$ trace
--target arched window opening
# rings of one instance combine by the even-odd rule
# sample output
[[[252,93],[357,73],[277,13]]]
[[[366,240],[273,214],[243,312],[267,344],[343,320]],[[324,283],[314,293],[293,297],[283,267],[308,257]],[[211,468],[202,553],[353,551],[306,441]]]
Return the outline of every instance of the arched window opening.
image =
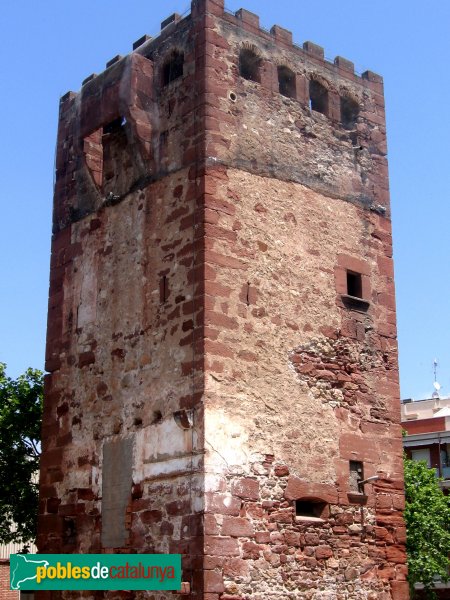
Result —
[[[177,79],[183,75],[184,53],[174,50],[169,59],[165,63],[163,67],[162,74],[162,80],[163,86],[165,86]]]
[[[358,103],[354,100],[350,98],[346,97],[341,97],[340,101],[341,117],[341,122],[343,126],[347,129],[354,129],[356,125],[357,120],[359,113],[359,107]]]
[[[315,80],[311,80],[309,85],[310,107],[311,110],[321,113],[328,116],[328,91],[322,84]]]
[[[297,519],[324,519],[328,518],[329,514],[329,505],[321,499],[315,498],[302,498],[295,501],[295,514]]]
[[[280,94],[290,98],[296,98],[296,83],[295,74],[292,70],[285,66],[278,66],[278,74],[279,90]]]
[[[241,76],[246,79],[252,81],[260,83],[260,74],[261,58],[252,50],[247,48],[243,48],[240,52],[239,61],[239,71]]]

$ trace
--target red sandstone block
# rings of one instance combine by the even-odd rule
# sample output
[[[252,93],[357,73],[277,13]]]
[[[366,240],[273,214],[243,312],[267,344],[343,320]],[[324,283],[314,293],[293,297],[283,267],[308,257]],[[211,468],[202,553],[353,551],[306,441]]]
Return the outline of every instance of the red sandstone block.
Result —
[[[206,294],[216,297],[229,298],[231,293],[231,288],[220,283],[211,281],[205,281],[204,286],[204,290]]]
[[[386,546],[386,558],[388,561],[400,564],[406,564],[406,554],[404,546]]]
[[[377,510],[382,509],[388,509],[392,508],[392,496],[390,495],[382,495],[378,494],[376,498],[376,508]]]
[[[404,581],[392,581],[391,586],[392,600],[409,600],[410,596],[409,595],[409,586],[408,582]]]
[[[239,557],[239,545],[237,540],[230,538],[226,537],[210,536],[205,536],[204,540],[205,546],[205,553],[210,555],[217,556],[230,556]]]
[[[218,524],[213,514],[205,514],[204,517],[204,533],[207,535],[219,535],[220,531],[219,525]]]
[[[230,578],[243,577],[247,577],[249,574],[249,563],[245,560],[238,558],[231,558],[223,562],[223,572],[224,576]]]
[[[226,358],[234,358],[234,354],[232,350],[223,343],[214,341],[206,339],[204,341],[205,349],[205,353]]]
[[[340,439],[340,450],[341,458],[352,460],[350,459],[361,460],[367,460],[371,462],[378,462],[379,453],[379,449],[376,443],[372,440],[367,438],[367,436],[361,436],[354,434],[347,434],[343,433]]]
[[[277,465],[274,470],[275,475],[278,477],[284,477],[288,475],[289,475],[289,467],[286,465]]]
[[[236,17],[242,21],[243,23],[259,29],[259,16],[247,10],[241,8],[235,13]]]
[[[397,526],[395,529],[395,538],[398,544],[402,544],[406,543],[406,527],[402,526]]]
[[[205,256],[206,261],[213,264],[232,269],[240,270],[244,270],[247,268],[246,264],[242,261],[236,258],[229,256],[224,255],[220,253],[209,250]]]
[[[333,550],[328,546],[318,546],[315,552],[315,556],[317,560],[321,560],[331,558],[333,555]]]
[[[293,39],[292,32],[278,25],[273,25],[271,29],[270,28],[270,33],[274,36],[277,41],[281,41],[286,44],[292,45]]]
[[[238,537],[255,537],[254,529],[252,523],[248,519],[237,517],[225,516],[223,520],[221,534],[225,536]]]
[[[272,512],[269,516],[269,521],[273,523],[273,522],[278,523],[291,523],[293,519],[293,512],[292,508],[288,508],[290,509],[285,509],[274,512]]]
[[[286,531],[284,535],[285,541],[288,546],[295,547],[300,547],[301,543],[301,538],[299,533],[298,532],[290,531]]]
[[[260,532],[256,532],[255,537],[256,542],[259,544],[266,544],[270,542],[270,532],[266,531],[262,531]]]
[[[213,238],[222,239],[230,242],[233,244],[237,241],[237,236],[236,232],[211,224],[206,223],[204,229],[206,236]]]
[[[242,502],[238,498],[234,498],[227,494],[211,493],[205,493],[205,511],[211,513],[226,515],[239,516]]]
[[[224,11],[224,0],[192,0],[191,4],[192,14],[193,17],[197,17],[201,15],[208,14],[219,16],[223,15]]]
[[[210,325],[218,327],[222,329],[229,329],[234,330],[238,328],[238,322],[236,318],[231,318],[224,314],[208,310],[205,311],[204,321],[205,325]]]
[[[338,500],[338,494],[336,489],[334,486],[327,484],[313,483],[306,480],[299,479],[298,477],[290,476],[289,478],[287,487],[284,496],[289,500],[312,497],[320,499],[331,504],[336,504]]]
[[[324,48],[310,41],[307,41],[303,43],[303,49],[310,54],[322,59],[324,58]]]
[[[236,211],[235,206],[229,202],[211,195],[205,195],[204,200],[204,204],[205,208],[212,210],[218,211],[219,213],[222,212],[230,216],[234,216]]]
[[[218,572],[214,571],[204,571],[204,591],[207,593],[220,593],[224,592],[225,588],[224,587],[222,575]]]
[[[334,63],[338,68],[351,73],[354,73],[354,63],[340,56],[336,56],[334,60]]]
[[[337,258],[338,258],[338,265],[348,270],[353,271],[360,274],[370,276],[370,266],[367,261],[345,254],[339,254]]]
[[[233,481],[232,492],[233,495],[243,499],[252,500],[259,500],[259,482],[256,480],[248,478],[243,478],[239,480],[234,482]]]
[[[260,554],[264,548],[257,544],[253,542],[244,542],[242,545],[242,550],[243,554],[242,555],[244,559],[252,559],[257,560],[260,558]]]

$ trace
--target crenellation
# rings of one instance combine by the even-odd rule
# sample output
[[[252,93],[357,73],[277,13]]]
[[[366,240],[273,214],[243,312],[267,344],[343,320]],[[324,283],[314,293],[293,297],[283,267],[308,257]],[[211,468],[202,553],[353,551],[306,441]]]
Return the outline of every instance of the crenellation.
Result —
[[[177,13],[174,13],[161,22],[161,30],[165,29],[167,26],[177,22],[181,20],[181,15]]]
[[[77,93],[72,91],[68,91],[67,93],[60,97],[60,104],[64,104],[70,100],[74,100],[76,98],[77,94]]]
[[[132,46],[133,51],[140,47],[144,44],[152,39],[152,37],[146,34],[144,34],[144,35],[134,42]]]
[[[345,58],[341,57],[342,56],[338,56],[334,58],[334,63],[338,68],[353,74],[354,72],[354,63]]]
[[[85,78],[82,82],[82,86],[86,85],[88,83],[97,77],[97,73],[92,73],[92,74]]]
[[[121,55],[116,55],[116,56],[109,60],[106,64],[106,69],[107,69],[118,62],[123,59],[123,56]]]
[[[305,41],[303,44],[303,50],[309,54],[319,58],[324,59],[324,48],[310,41]]]
[[[277,42],[281,42],[287,45],[293,45],[293,39],[292,32],[278,25],[273,25],[270,30],[271,35],[274,37]]]
[[[260,20],[258,15],[242,8],[235,12],[235,16],[236,16],[238,20],[242,21],[243,24],[248,25],[256,29],[260,29]]]

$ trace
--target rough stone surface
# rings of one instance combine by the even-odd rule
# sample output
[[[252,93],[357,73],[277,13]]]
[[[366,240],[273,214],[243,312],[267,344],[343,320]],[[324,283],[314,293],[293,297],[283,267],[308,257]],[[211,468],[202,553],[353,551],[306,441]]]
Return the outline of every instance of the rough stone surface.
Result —
[[[394,600],[407,597],[401,448],[395,309],[382,78],[368,71],[361,79],[342,56],[332,64],[323,59],[323,49],[308,41],[303,50],[293,45],[291,33],[276,25],[269,33],[260,29],[258,17],[242,9],[234,16],[224,11],[222,0],[194,0],[189,16],[171,21],[157,38],[144,41],[136,50],[61,99],[56,173],[47,347],[39,542],[40,552],[170,552],[183,554],[183,581],[190,584],[189,598],[209,600]],[[129,443],[120,499],[110,507],[104,461],[109,449]],[[51,593],[41,598],[130,598],[173,599],[174,592]],[[259,83],[239,76],[239,55],[243,47],[259,56]],[[356,501],[349,461],[363,462],[364,477],[379,476]],[[328,102],[322,113],[309,108],[309,81],[327,90]],[[294,78],[291,97],[279,93],[278,66],[288,67]],[[172,81],[170,64],[175,52],[183,52],[183,68]],[[118,516],[117,531],[105,535],[104,528],[111,507]],[[361,289],[357,298],[348,289],[347,272],[358,275]],[[340,111],[346,102],[360,110],[350,125]]]

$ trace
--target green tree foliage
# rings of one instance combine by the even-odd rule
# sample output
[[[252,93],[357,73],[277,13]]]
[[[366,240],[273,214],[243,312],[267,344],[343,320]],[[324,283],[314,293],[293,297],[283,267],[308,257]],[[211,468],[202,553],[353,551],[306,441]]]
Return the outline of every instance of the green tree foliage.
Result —
[[[29,369],[15,380],[6,376],[6,365],[0,362],[0,543],[7,543],[14,541],[25,544],[35,539],[38,499],[37,473],[39,465],[43,386],[43,375],[39,370]]]
[[[424,461],[416,462],[405,457],[405,485],[406,499],[405,518],[407,530],[407,549],[409,574],[408,578],[411,588],[412,598],[414,593],[414,584],[420,582],[424,585],[426,597],[430,599],[437,598],[433,591],[436,575],[444,581],[448,580],[449,557],[450,551],[450,498],[444,495],[433,470],[428,468]]]

